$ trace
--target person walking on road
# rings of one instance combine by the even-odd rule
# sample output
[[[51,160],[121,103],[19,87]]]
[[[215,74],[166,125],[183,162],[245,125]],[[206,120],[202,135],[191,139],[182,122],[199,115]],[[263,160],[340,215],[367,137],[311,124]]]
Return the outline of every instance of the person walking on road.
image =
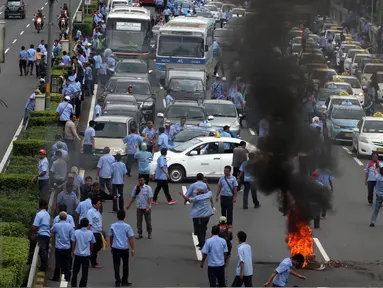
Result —
[[[143,230],[142,227],[143,217],[145,217],[146,226],[148,235],[148,239],[152,239],[152,234],[151,211],[151,203],[153,196],[152,190],[150,186],[145,183],[145,178],[141,175],[138,179],[138,184],[134,188],[131,195],[131,200],[126,208],[129,209],[133,202],[136,200],[137,212],[136,211],[137,219],[137,234],[136,239],[142,239]]]
[[[83,147],[83,153],[87,156],[85,160],[87,162],[91,162],[92,157],[89,155],[93,155],[93,149],[95,149],[95,128],[94,130],[95,122],[92,120],[91,119],[87,128],[84,132]],[[89,164],[91,163],[86,163]]]
[[[34,57],[36,53],[36,51],[33,44],[31,44],[29,49],[27,51],[28,56],[27,60],[27,74],[33,75],[34,61],[35,60]]]
[[[234,176],[230,175],[231,170],[231,166],[224,166],[224,175],[219,180],[218,184],[218,188],[216,196],[216,202],[218,202],[220,195],[221,207],[221,215],[227,217],[227,222],[229,227],[231,228],[233,223],[233,205],[236,201],[237,191],[238,182]]]
[[[117,217],[118,221],[112,224],[110,228],[109,235],[109,239],[112,250],[113,263],[115,275],[115,287],[126,286],[130,286],[133,284],[128,281],[129,273],[129,252],[133,258],[134,256],[134,241],[133,239],[134,233],[130,225],[124,222],[126,215],[125,210],[119,210],[117,213]],[[123,275],[121,279],[120,275],[120,264],[122,258],[123,264]],[[128,249],[130,244],[131,251]]]
[[[87,218],[83,218],[80,222],[80,229],[76,230],[72,236],[72,257],[74,257],[73,270],[73,275],[71,281],[71,287],[77,287],[77,277],[81,267],[82,273],[81,279],[79,285],[81,287],[86,287],[87,285],[90,255],[94,245],[96,244],[96,240],[93,233],[88,229],[89,222]]]
[[[24,45],[23,47],[22,45],[21,50],[19,53],[19,64],[20,76],[23,76],[23,72],[24,72],[24,76],[26,76],[28,75],[27,71],[28,55],[27,50],[26,52]]]
[[[110,154],[110,148],[106,146],[103,150],[103,156],[101,156],[98,162],[97,167],[96,174],[96,178],[100,183],[100,187],[101,191],[105,193],[107,188],[108,191],[110,195],[113,195],[111,183],[112,173],[112,165],[115,161],[115,160],[114,156]]]
[[[153,153],[153,149],[156,135],[157,133],[155,129],[153,127],[153,123],[152,121],[148,121],[145,128],[143,129],[141,133],[144,138],[145,142],[147,146],[147,151]]]
[[[291,257],[287,258],[285,258],[273,272],[270,277],[268,281],[264,284],[265,287],[269,287],[272,282],[274,288],[275,287],[286,287],[288,280],[290,274],[300,279],[306,280],[306,277],[302,275],[297,273],[294,269],[294,267],[299,268],[301,268],[304,263],[305,260],[303,255],[299,253]]]
[[[48,255],[49,251],[50,231],[50,216],[47,211],[48,205],[44,199],[40,199],[39,204],[39,211],[36,215],[34,220],[32,229],[34,233],[37,233],[37,241],[39,246],[40,266],[40,271],[46,271],[48,267]]]
[[[254,208],[258,208],[261,206],[258,200],[257,195],[257,191],[255,185],[253,185],[254,180],[253,176],[249,173],[249,167],[248,167],[251,162],[255,160],[255,154],[253,153],[249,153],[248,155],[249,159],[242,163],[242,164],[239,170],[240,172],[238,179],[238,181],[240,181],[239,179],[243,179],[244,186],[243,203],[243,209],[248,209],[248,200],[249,192],[251,191],[252,198],[253,200]]]
[[[376,197],[376,201],[372,216],[371,218],[370,227],[374,227],[376,222],[377,217],[379,213],[380,208],[383,202],[383,164],[379,164],[379,171],[375,178],[376,180],[375,191]]]
[[[75,226],[74,217],[73,219],[72,215],[67,214],[67,208],[65,204],[61,204],[60,206],[59,204],[59,211],[60,211],[58,215],[54,218],[53,223],[54,224],[59,223],[61,221],[60,218],[60,214],[61,212],[65,212],[67,215],[65,220],[72,225],[73,228],[77,227]]]
[[[115,157],[115,161],[112,165],[112,192],[114,197],[113,202],[113,211],[116,212],[119,210],[123,210],[124,208],[124,198],[123,194],[124,182],[124,177],[128,172],[125,164],[121,162],[121,154],[117,153],[114,157]],[[118,200],[118,209],[117,206],[117,198]]]
[[[87,217],[87,214],[89,210],[93,207],[92,203],[93,193],[89,192],[91,193],[86,194],[88,195],[88,198],[80,202],[75,211],[76,211],[76,224],[79,224],[82,219]]]
[[[379,169],[379,165],[380,163],[378,157],[379,156],[377,152],[373,152],[371,157],[371,161],[369,161],[364,170],[365,174],[365,185],[367,186],[368,198],[368,202],[371,207],[373,203],[373,196],[374,188],[376,184],[377,169]]]
[[[241,141],[239,146],[235,148],[234,147],[233,154],[232,164],[233,168],[233,176],[238,179],[239,183],[238,188],[239,192],[241,192],[241,183],[243,178],[241,177],[240,172],[240,168],[243,163],[247,160],[247,156],[249,152],[246,148],[246,143],[245,141]]]
[[[137,134],[137,130],[135,128],[131,128],[131,133],[124,138],[123,141],[124,144],[127,144],[128,150],[127,162],[126,164],[128,171],[128,176],[131,177],[131,175],[132,165],[135,160],[134,154],[138,151],[139,144],[144,141],[143,137]]]
[[[238,231],[237,236],[239,245],[237,249],[238,249],[237,263],[236,272],[236,276],[232,284],[232,287],[242,287],[243,283],[247,287],[253,287],[252,282],[253,270],[252,253],[252,249],[250,245],[246,243],[247,237],[246,233],[242,231]]]
[[[160,192],[161,188],[163,189],[169,205],[175,204],[177,200],[173,200],[169,192],[168,178],[169,178],[167,162],[166,157],[167,153],[167,149],[166,148],[162,148],[160,152],[161,152],[161,156],[157,159],[157,166],[156,168],[154,177],[157,183],[157,186],[155,190],[153,200],[153,204],[158,204],[157,200],[159,192]],[[162,126],[160,129],[163,128]]]
[[[49,192],[49,164],[48,160],[46,156],[46,150],[42,149],[39,152],[39,157],[40,159],[38,163],[38,175],[34,177],[33,178],[32,180],[35,184],[37,181],[40,198],[48,202],[49,200],[50,193]]]
[[[64,128],[67,121],[69,121],[74,111],[72,104],[70,102],[71,99],[70,96],[65,96],[64,99],[64,101],[59,104],[56,110],[56,115],[59,120],[60,125]]]
[[[81,141],[81,139],[77,133],[76,126],[74,122],[76,121],[76,117],[75,114],[71,114],[69,120],[65,123],[64,134],[64,140],[68,147],[69,151],[72,154],[76,154],[74,153],[76,150],[76,140]]]
[[[202,258],[200,266],[202,268],[204,267],[204,263],[208,257],[208,276],[210,287],[217,287],[217,281],[218,283],[218,287],[225,287],[225,267],[227,264],[227,256],[228,250],[227,246],[226,241],[218,236],[220,230],[218,226],[213,226],[211,230],[212,237],[206,240],[205,244],[202,249]]]
[[[65,281],[69,282],[71,277],[69,267],[70,267],[71,245],[71,240],[74,233],[74,229],[73,225],[66,221],[67,219],[67,214],[65,211],[61,211],[59,215],[60,221],[53,226],[52,230],[52,234],[55,235],[55,264],[54,275],[51,281],[60,281],[61,271],[64,275]]]
[[[139,151],[134,155],[135,159],[137,159],[138,163],[138,175],[139,179],[142,176],[145,180],[145,184],[147,185],[149,184],[150,174],[150,169],[149,165],[152,160],[153,160],[153,155],[151,152],[147,151],[147,145],[145,142],[141,143],[141,150]]]
[[[88,212],[86,217],[89,221],[90,229],[93,233],[94,237],[96,241],[93,247],[92,252],[90,258],[91,264],[93,268],[99,268],[97,269],[103,268],[97,262],[98,251],[99,252],[103,246],[102,235],[100,234],[104,231],[102,231],[102,217],[99,211],[99,209],[101,205],[101,200],[97,197],[94,196],[92,199],[92,203],[93,207]]]

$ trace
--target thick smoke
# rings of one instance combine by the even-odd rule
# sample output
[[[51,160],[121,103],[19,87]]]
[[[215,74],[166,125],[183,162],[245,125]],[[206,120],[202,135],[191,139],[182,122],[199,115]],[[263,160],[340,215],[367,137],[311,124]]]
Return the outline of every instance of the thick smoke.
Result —
[[[260,119],[265,118],[270,124],[268,137],[259,140],[256,146],[260,149],[253,167],[253,173],[257,180],[258,189],[267,195],[282,191],[281,203],[285,212],[289,211],[293,205],[297,207],[304,217],[308,220],[313,218],[317,207],[331,207],[330,192],[314,181],[310,176],[293,172],[296,167],[293,163],[293,159],[300,153],[312,153],[314,148],[321,152],[319,166],[324,169],[334,169],[333,158],[329,144],[326,150],[321,143],[318,133],[305,122],[302,101],[306,95],[308,85],[301,68],[294,61],[277,53],[275,47],[279,47],[283,53],[288,45],[288,33],[291,28],[300,24],[309,25],[309,18],[299,20],[300,14],[296,12],[298,0],[251,1],[252,9],[256,12],[253,16],[247,17],[246,24],[241,30],[242,34],[233,40],[237,48],[238,59],[241,65],[240,76],[243,81],[252,85],[251,93],[246,100],[251,113],[247,113],[247,120],[255,131]],[[314,4],[320,1],[308,0],[304,4]]]

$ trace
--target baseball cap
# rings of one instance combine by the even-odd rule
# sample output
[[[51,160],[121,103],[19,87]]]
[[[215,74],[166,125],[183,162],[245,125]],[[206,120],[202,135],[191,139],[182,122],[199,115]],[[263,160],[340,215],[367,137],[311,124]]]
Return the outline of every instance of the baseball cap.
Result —
[[[39,151],[39,154],[46,155],[46,150],[42,149]]]
[[[165,125],[171,125],[171,123],[168,119],[165,123]]]
[[[69,96],[65,96],[64,99],[68,101],[70,101],[70,97]]]
[[[219,219],[219,223],[227,223],[227,218],[225,216],[221,216]]]

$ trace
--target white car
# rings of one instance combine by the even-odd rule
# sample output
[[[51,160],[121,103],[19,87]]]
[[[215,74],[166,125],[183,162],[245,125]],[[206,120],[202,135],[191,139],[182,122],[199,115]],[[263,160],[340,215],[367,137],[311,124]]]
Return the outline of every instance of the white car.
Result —
[[[383,100],[383,72],[376,72],[376,81],[378,86],[377,95],[378,100]]]
[[[378,72],[383,71],[383,64],[373,63],[367,63],[364,67],[361,76],[361,82],[362,86],[366,86],[367,88],[369,85],[369,83],[374,72]]]
[[[359,53],[354,55],[352,62],[350,62],[350,66],[349,70],[352,75],[355,75],[356,71],[357,71],[360,64],[362,60],[362,59],[371,58],[375,58],[375,56],[371,54],[368,54],[368,51],[367,53],[363,53],[359,54]]]
[[[360,103],[363,104],[364,102],[364,94],[362,86],[359,80],[354,76],[348,76],[338,75],[333,77],[337,79],[338,80],[350,84],[352,88],[353,93],[352,94],[356,97],[357,97]]]
[[[383,118],[375,117],[363,117],[358,123],[356,128],[353,129],[352,144],[352,148],[354,152],[356,150],[357,158],[361,158],[363,156],[370,156],[373,152],[377,152],[381,155],[383,155]]]
[[[344,63],[344,71],[350,73],[350,65],[355,54],[365,54],[367,50],[363,49],[349,49],[345,58]]]
[[[220,13],[222,12],[221,9],[214,5],[205,5],[204,7],[208,9],[209,9],[213,16],[216,21],[219,21],[220,19]]]
[[[330,111],[333,105],[341,105],[346,101],[348,101],[352,103],[350,104],[357,106],[361,106],[358,100],[355,96],[350,95],[350,96],[333,95],[331,96],[327,106],[327,111]]]
[[[336,65],[339,66],[340,66],[340,62],[345,60],[345,58],[347,54],[348,50],[352,49],[356,49],[357,47],[357,45],[353,44],[346,44],[342,43],[340,47],[338,52],[336,54]]]
[[[242,140],[237,138],[221,137],[197,137],[174,147],[169,149],[166,156],[168,168],[169,177],[172,182],[178,183],[184,180],[184,179],[196,177],[197,173],[203,173],[206,178],[218,178],[223,176],[224,167],[232,164],[233,150]],[[160,156],[160,152],[156,152],[150,165],[150,174],[154,176],[157,165],[157,161]],[[256,148],[255,146],[247,142],[246,148],[251,152],[255,152]],[[224,144],[229,144],[230,148],[229,150],[224,150]],[[209,147],[206,149],[206,144]]]

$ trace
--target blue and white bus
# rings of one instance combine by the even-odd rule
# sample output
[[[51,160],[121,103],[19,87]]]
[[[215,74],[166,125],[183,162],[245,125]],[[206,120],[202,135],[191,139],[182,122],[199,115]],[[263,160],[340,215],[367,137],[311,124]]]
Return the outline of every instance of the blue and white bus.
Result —
[[[165,75],[165,64],[183,64],[204,65],[207,74],[212,74],[214,69],[212,48],[214,28],[214,20],[202,17],[193,17],[179,16],[165,24],[159,29],[156,56],[156,75],[157,79],[164,79]]]

